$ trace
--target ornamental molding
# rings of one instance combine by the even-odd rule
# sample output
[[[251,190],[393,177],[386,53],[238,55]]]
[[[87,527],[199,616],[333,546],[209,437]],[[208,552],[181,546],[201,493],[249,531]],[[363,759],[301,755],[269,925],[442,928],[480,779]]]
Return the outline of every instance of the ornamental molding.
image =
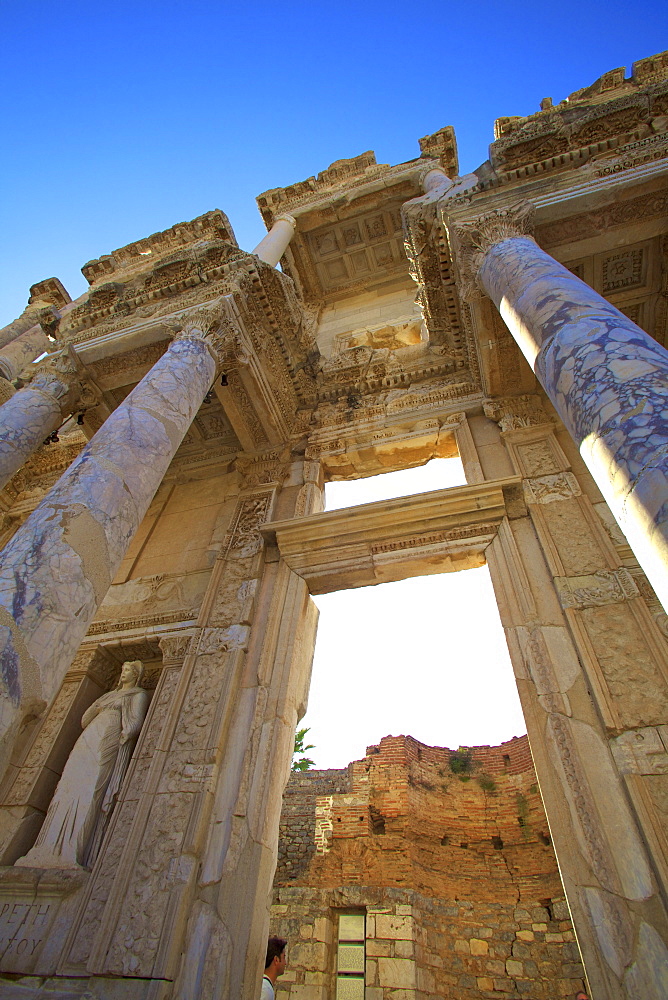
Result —
[[[487,401],[483,403],[483,409],[486,416],[498,423],[502,432],[506,432],[529,427],[553,423],[544,410],[540,397],[532,394],[523,394],[518,396],[501,398]]]
[[[528,504],[547,504],[553,502],[581,496],[582,492],[576,477],[571,472],[560,472],[556,474],[542,476],[523,480],[524,497]]]
[[[536,228],[535,236],[541,247],[550,247],[585,239],[609,229],[663,217],[668,211],[668,192],[652,192],[629,200],[612,204],[600,209],[576,215],[557,221],[543,224]]]
[[[555,583],[561,605],[564,609],[579,610],[625,602],[641,595],[632,576],[628,570],[621,568],[613,571],[601,570],[593,574],[570,577],[555,577]]]

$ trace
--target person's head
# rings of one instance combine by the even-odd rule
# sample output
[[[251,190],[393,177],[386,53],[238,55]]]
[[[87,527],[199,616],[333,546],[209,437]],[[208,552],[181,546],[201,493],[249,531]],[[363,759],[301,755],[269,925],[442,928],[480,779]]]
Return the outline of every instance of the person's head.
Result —
[[[129,684],[138,685],[144,669],[143,661],[139,660],[133,661],[126,661],[122,664],[119,682],[119,686],[123,686]]]
[[[575,996],[575,1000],[589,1000],[587,993],[584,991],[578,991]]]
[[[268,943],[265,966],[265,974],[269,975],[274,979],[281,975],[285,969],[287,956],[285,952],[287,941],[279,937],[273,936],[268,939]]]

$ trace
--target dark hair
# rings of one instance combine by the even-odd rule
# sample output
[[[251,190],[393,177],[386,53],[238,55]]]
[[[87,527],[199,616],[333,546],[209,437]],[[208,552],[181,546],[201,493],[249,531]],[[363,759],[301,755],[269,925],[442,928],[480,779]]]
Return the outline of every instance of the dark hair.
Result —
[[[286,940],[272,935],[268,940],[267,954],[266,956],[265,969],[269,967],[275,957],[280,957],[282,954],[287,944]]]

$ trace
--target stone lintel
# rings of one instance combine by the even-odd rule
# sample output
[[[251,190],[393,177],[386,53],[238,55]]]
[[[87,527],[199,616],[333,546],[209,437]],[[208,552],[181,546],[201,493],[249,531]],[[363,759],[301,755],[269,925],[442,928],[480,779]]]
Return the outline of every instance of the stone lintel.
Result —
[[[388,582],[412,576],[433,574],[480,566],[485,563],[485,549],[494,537],[503,518],[515,513],[508,508],[514,504],[521,480],[518,476],[509,478],[368,504],[353,508],[316,514],[298,519],[270,523],[261,529],[265,538],[276,546],[290,568],[305,579],[312,594]]]

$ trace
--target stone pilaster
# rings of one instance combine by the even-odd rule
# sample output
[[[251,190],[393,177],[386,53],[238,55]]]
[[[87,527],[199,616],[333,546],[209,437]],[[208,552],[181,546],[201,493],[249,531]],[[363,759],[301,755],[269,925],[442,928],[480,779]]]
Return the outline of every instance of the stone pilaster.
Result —
[[[195,628],[160,640],[165,666],[110,829],[92,875],[85,902],[69,932],[60,969],[62,975],[97,974],[174,981],[173,996],[193,1000],[202,995],[256,997],[268,926],[268,902],[277,853],[278,816],[293,749],[295,727],[305,708],[316,614],[304,581],[266,549],[260,530],[276,509],[279,497],[297,475],[289,464],[268,458],[243,462],[243,485],[227,525]],[[312,467],[310,479],[320,476]]]
[[[53,431],[78,407],[85,408],[97,401],[93,389],[82,379],[80,368],[75,358],[63,353],[58,358],[38,367],[29,385],[12,395],[0,408],[0,489],[6,484]]]
[[[2,670],[3,709],[0,726],[4,762],[26,700],[51,701],[173,457],[216,374],[214,354],[222,339],[217,332],[223,320],[222,313],[200,311],[122,404],[114,412],[5,548],[0,576],[0,639]]]
[[[641,788],[644,760],[629,779],[616,761],[618,744],[632,745],[658,735],[668,718],[665,643],[628,570],[622,564],[589,495],[598,496],[567,435],[562,432],[562,450],[555,427],[535,394],[489,401],[484,412],[499,424],[515,473],[521,475],[527,515],[504,522],[487,555],[512,658],[536,768],[567,895],[593,996],[634,997],[640,981],[646,997],[661,998],[661,970],[668,954],[661,942],[668,924],[663,903],[668,873],[657,836],[668,779],[662,774],[667,754],[652,750],[657,768]]]
[[[668,608],[668,472],[667,468],[668,436],[664,414],[668,395],[668,353],[635,324],[524,235],[531,213],[530,206],[489,215],[456,231],[464,280],[471,290],[475,282],[491,297],[559,414],[663,604]]]

